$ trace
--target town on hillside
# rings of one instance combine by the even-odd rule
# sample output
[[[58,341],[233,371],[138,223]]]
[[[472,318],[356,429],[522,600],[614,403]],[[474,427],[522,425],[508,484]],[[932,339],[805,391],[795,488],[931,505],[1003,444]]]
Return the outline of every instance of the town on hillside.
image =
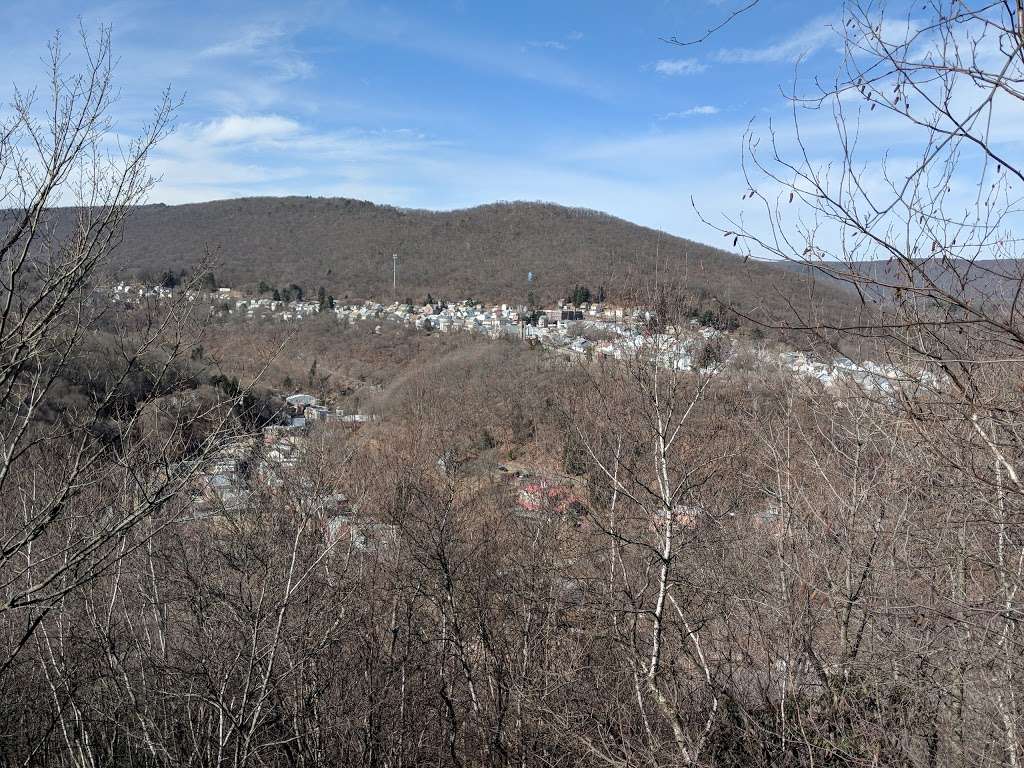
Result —
[[[294,323],[325,314],[332,315],[340,322],[368,323],[374,332],[380,332],[380,323],[391,322],[427,332],[467,332],[494,338],[509,338],[544,347],[570,358],[622,360],[642,352],[653,355],[661,366],[675,370],[713,369],[725,364],[736,351],[735,326],[710,313],[687,318],[685,326],[659,326],[655,312],[649,307],[628,307],[605,302],[560,300],[551,308],[536,308],[514,303],[488,305],[469,299],[458,301],[437,301],[430,297],[421,304],[395,301],[387,304],[371,300],[344,304],[325,294],[314,301],[302,298],[273,298],[224,287],[209,290],[187,289],[181,293],[188,302],[208,305],[211,315],[247,320]],[[867,360],[857,362],[843,355],[821,360],[799,350],[780,350],[776,355],[758,347],[752,351],[761,364],[780,367],[829,387],[849,384],[889,392],[909,382],[924,380],[934,383],[934,374],[928,371],[908,371],[893,365]],[[120,282],[108,290],[112,299],[133,305],[176,298],[176,291],[168,286]],[[573,298],[590,295],[576,288]]]

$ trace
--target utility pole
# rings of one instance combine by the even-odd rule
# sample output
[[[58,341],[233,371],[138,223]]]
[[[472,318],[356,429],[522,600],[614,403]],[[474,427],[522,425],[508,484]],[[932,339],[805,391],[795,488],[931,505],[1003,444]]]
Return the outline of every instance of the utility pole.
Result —
[[[397,295],[397,253],[393,253],[393,294]]]

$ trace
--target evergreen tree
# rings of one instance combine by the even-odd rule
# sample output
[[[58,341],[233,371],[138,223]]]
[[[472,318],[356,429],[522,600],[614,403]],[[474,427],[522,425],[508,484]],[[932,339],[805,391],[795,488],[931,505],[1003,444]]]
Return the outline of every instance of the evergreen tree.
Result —
[[[535,435],[535,428],[532,420],[519,404],[517,403],[513,405],[510,418],[512,431],[512,439],[515,444],[524,444],[533,439]]]
[[[713,340],[707,340],[698,352],[690,367],[695,371],[712,368],[718,365],[722,362],[722,351],[718,343]]]
[[[591,291],[585,286],[576,285],[567,298],[567,303],[578,306],[584,303],[589,303],[591,300]]]
[[[478,438],[478,447],[484,451],[489,450],[497,446],[497,442],[496,440],[487,428],[484,428]]]
[[[568,475],[575,476],[581,476],[586,473],[587,465],[587,455],[586,450],[573,430],[569,428],[566,434],[566,438],[563,453],[563,469]]]

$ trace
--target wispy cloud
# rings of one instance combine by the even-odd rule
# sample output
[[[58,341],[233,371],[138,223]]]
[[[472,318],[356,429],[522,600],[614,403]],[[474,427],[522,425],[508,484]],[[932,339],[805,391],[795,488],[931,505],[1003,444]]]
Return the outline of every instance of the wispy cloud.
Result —
[[[267,25],[251,25],[243,28],[239,34],[222,42],[205,48],[198,54],[200,58],[216,58],[251,55],[260,51],[270,44],[279,41],[285,35],[279,25],[275,24]]]
[[[453,62],[472,69],[509,76],[550,86],[578,91],[603,101],[610,100],[608,81],[590,76],[587,70],[578,70],[558,57],[546,54],[543,50],[529,48],[523,43],[513,44],[498,38],[486,38],[482,36],[468,36],[459,30],[442,26],[427,17],[411,16],[390,6],[373,10],[364,9],[353,11],[348,24],[337,28],[338,34],[374,44],[391,46],[407,54],[411,52]]]
[[[698,105],[685,110],[670,112],[661,116],[661,120],[684,117],[695,116],[707,116],[719,114],[720,110],[718,107],[711,105]]]
[[[706,65],[693,58],[688,58],[684,59],[663,59],[656,62],[653,66],[654,71],[665,76],[678,76],[696,74],[703,72],[707,69]]]
[[[835,20],[832,16],[823,16],[812,20],[789,36],[768,46],[757,48],[729,48],[719,50],[715,55],[716,60],[725,63],[768,63],[794,61],[802,56],[810,55],[825,46],[829,41],[834,39],[836,34],[832,26]]]
[[[562,51],[567,49],[567,45],[561,41],[553,40],[545,40],[543,41],[530,41],[526,43],[526,48],[538,48],[556,50]]]
[[[537,40],[527,42],[523,49],[544,49],[560,51],[568,50],[570,44],[582,40],[584,36],[582,32],[574,30],[559,39]]]
[[[213,60],[249,60],[262,67],[270,68],[273,72],[273,78],[280,82],[284,82],[307,77],[313,72],[313,66],[295,50],[290,41],[290,35],[281,22],[271,22],[243,27],[237,35],[200,50],[196,55],[196,59],[203,62],[209,62]]]

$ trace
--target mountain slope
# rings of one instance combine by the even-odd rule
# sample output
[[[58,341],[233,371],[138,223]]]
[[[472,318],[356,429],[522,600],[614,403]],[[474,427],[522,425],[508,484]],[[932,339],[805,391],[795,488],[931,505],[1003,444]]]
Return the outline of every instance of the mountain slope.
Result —
[[[833,285],[847,292],[856,293],[855,283],[860,285],[863,293],[869,300],[887,301],[897,291],[913,285],[923,296],[947,292],[953,296],[961,296],[973,302],[1008,306],[1016,300],[1024,281],[1024,260],[1011,258],[974,260],[934,257],[916,260],[916,270],[910,279],[905,266],[891,260],[847,262],[832,261],[821,262],[821,271],[797,262],[779,264],[801,275],[815,274],[818,283]],[[849,280],[840,278],[845,274],[853,276]]]
[[[166,270],[189,270],[199,263],[208,247],[218,264],[215,270],[219,284],[252,289],[261,281],[273,286],[301,285],[310,296],[321,286],[339,298],[392,297],[392,253],[399,254],[397,298],[421,299],[428,293],[448,297],[473,296],[488,300],[525,300],[529,289],[544,301],[563,297],[575,284],[606,288],[609,299],[623,298],[624,287],[656,276],[677,281],[700,303],[715,297],[749,311],[785,312],[787,297],[806,302],[807,280],[791,271],[768,264],[744,263],[739,257],[705,245],[666,235],[602,213],[541,203],[501,203],[448,212],[399,209],[355,200],[293,197],[237,199],[176,206],[154,205],[140,207],[129,220],[120,254],[121,267],[152,280]],[[850,306],[849,293],[830,286],[817,286],[817,299],[833,310]],[[536,280],[528,286],[527,273],[533,271]]]

